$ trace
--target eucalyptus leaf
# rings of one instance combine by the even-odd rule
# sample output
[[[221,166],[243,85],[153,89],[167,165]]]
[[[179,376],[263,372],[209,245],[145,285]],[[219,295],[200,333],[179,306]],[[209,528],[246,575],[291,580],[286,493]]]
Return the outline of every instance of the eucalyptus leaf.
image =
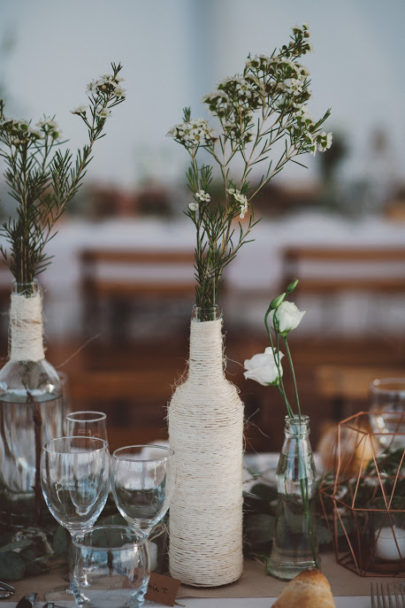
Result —
[[[32,544],[31,540],[27,539],[22,539],[22,540],[9,543],[0,547],[0,553],[5,552],[11,551],[22,550],[28,547]]]
[[[251,514],[247,519],[245,530],[248,543],[254,546],[257,545],[262,545],[271,541],[273,537],[274,532],[275,520],[274,516],[263,513]]]
[[[27,562],[26,567],[25,576],[36,576],[49,572],[49,567],[45,564],[40,561],[36,560],[32,560],[34,561]]]
[[[62,555],[68,551],[68,542],[69,544],[68,534],[62,526],[58,526],[54,535],[52,545],[54,551],[56,555]]]
[[[3,579],[7,581],[13,581],[18,580],[24,577],[26,569],[26,563],[22,557],[18,553],[10,551],[0,553],[0,579]]]
[[[277,499],[277,489],[273,486],[263,483],[259,483],[254,485],[251,489],[251,493],[266,501],[271,502]]]
[[[328,528],[326,524],[322,521],[318,521],[317,526],[317,534],[319,545],[329,545],[332,541],[332,539]]]

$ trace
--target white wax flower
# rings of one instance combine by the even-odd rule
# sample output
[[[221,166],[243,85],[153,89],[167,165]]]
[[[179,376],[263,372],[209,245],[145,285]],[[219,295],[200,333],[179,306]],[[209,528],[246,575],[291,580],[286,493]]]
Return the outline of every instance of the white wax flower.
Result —
[[[245,378],[254,380],[264,386],[275,384],[278,380],[279,374],[275,360],[272,347],[267,347],[263,353],[254,355],[252,358],[244,361],[244,366],[246,370],[244,373]],[[280,376],[282,376],[283,371],[280,363]],[[279,352],[280,360],[283,356],[283,353]]]
[[[300,311],[294,302],[284,301],[276,310],[271,311],[270,316],[271,321],[274,328],[274,314],[279,325],[275,329],[281,333],[287,333],[292,330],[298,327],[306,311]]]
[[[376,537],[378,536],[376,541],[375,556],[383,560],[398,560],[405,557],[405,530],[396,526],[391,527],[386,527],[376,532]]]

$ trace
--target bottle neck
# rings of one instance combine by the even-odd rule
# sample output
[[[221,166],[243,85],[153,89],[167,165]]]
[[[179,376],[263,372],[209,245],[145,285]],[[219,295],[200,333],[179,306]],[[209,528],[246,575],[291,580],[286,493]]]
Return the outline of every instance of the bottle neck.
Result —
[[[298,416],[298,415],[292,418],[288,416],[285,417],[285,428],[284,430],[286,438],[295,438],[297,439],[308,438],[310,433],[309,420],[309,416],[305,415]]]
[[[224,378],[223,350],[222,327],[222,320],[218,307],[215,307],[216,311],[204,309],[198,309],[195,307],[193,311],[193,316],[191,321],[190,340],[189,373],[189,378],[203,382],[209,382],[216,378]],[[206,319],[207,315],[214,316],[213,320],[200,320],[200,318]]]
[[[42,298],[37,281],[27,284],[15,283],[11,295],[9,337],[10,351],[10,361],[39,361],[44,359],[42,311]]]

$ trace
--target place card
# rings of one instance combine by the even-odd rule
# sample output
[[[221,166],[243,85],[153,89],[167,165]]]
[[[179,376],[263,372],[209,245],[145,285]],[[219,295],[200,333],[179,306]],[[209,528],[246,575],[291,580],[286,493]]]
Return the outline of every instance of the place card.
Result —
[[[180,580],[167,576],[151,572],[148,588],[145,599],[169,606],[174,606],[178,589],[180,585]]]

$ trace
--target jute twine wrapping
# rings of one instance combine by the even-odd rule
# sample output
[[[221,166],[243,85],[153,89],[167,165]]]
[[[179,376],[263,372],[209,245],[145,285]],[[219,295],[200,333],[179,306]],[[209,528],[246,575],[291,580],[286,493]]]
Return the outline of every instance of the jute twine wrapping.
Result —
[[[219,586],[233,582],[241,576],[243,566],[242,545],[242,466],[243,444],[243,405],[234,386],[226,380],[223,371],[223,362],[221,320],[202,322],[192,320],[191,325],[189,375],[185,383],[177,387],[170,404],[168,414],[170,446],[175,450],[176,472],[176,489],[170,505],[170,524],[169,559],[171,575],[186,584],[197,586]]]
[[[43,335],[42,312],[42,304],[40,292],[29,296],[17,293],[12,293],[11,297],[10,316],[10,339],[9,348],[10,354],[9,358],[13,361],[38,361],[44,359]]]

